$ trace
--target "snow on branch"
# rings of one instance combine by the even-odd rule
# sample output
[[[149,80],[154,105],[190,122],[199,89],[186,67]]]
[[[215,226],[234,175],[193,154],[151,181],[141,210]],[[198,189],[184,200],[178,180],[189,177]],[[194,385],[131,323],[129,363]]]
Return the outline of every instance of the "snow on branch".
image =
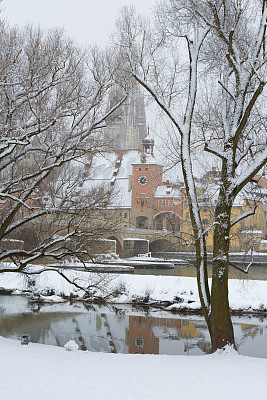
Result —
[[[4,193],[0,192],[0,197],[4,198],[8,198],[13,200],[14,201],[19,203],[29,210],[31,210],[35,207],[32,207],[27,204],[22,200],[18,198],[17,197],[7,193]]]
[[[222,159],[224,159],[227,157],[224,154],[217,150],[213,149],[210,148],[206,142],[205,141],[204,147],[204,151],[206,151],[217,156],[218,157]]]
[[[13,231],[22,226],[30,221],[32,221],[35,219],[48,213],[48,211],[46,210],[41,210],[36,213],[32,214],[30,214],[9,225],[7,229],[5,231],[5,236],[9,234]]]
[[[252,110],[256,102],[256,101],[262,92],[266,82],[260,82],[260,83],[253,95],[246,108],[244,112],[240,122],[235,133],[233,146],[236,148],[240,137],[242,133],[243,132],[249,118]]]
[[[235,197],[242,189],[254,176],[266,163],[267,159],[267,146],[262,152],[262,153],[257,156],[249,167],[248,167],[237,177],[233,179],[231,184],[229,188],[229,194],[233,194]]]
[[[233,220],[231,221],[230,226],[231,228],[238,223],[244,219],[245,219],[250,216],[255,214],[256,208],[257,210],[257,205],[254,205],[256,206],[252,209],[244,213],[237,217]]]

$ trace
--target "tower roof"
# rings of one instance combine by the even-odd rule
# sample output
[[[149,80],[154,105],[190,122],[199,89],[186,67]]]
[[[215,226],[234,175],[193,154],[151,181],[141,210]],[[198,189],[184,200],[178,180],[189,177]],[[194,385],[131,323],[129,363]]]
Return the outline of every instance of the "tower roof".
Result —
[[[149,135],[149,134],[144,138],[142,139],[142,143],[149,144],[154,144],[154,139],[152,139]]]

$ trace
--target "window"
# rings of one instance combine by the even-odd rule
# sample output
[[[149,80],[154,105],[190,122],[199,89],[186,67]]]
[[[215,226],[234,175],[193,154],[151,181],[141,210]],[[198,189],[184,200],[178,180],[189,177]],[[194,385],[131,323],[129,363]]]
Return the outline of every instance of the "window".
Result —
[[[128,215],[125,211],[124,215],[124,219],[127,219]]]
[[[165,206],[166,205],[166,201],[164,200],[159,200],[158,203],[159,206]]]
[[[145,171],[149,171],[149,168],[147,167],[146,166]]]
[[[175,200],[169,200],[168,204],[170,205],[168,206],[175,206],[177,204]]]
[[[189,212],[186,212],[186,218],[189,218]]]
[[[144,347],[144,344],[145,342],[143,337],[136,337],[135,340],[135,346],[139,348]]]

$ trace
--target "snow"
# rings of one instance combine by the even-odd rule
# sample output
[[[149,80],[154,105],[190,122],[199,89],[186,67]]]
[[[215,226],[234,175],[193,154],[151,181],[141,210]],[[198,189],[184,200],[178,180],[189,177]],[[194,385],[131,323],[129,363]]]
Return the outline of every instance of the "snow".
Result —
[[[31,299],[43,303],[63,303],[68,301],[59,296],[54,295],[48,296],[38,295],[38,297],[32,296]]]
[[[64,346],[65,350],[70,351],[78,351],[79,347],[75,341],[73,340],[71,340],[67,342]]]
[[[264,233],[260,230],[244,230],[240,232],[243,234],[262,234]]]
[[[181,191],[176,188],[172,188],[167,186],[168,185],[161,185],[157,187],[154,197],[156,198],[163,197],[173,198],[174,197],[182,198],[182,194]]]
[[[157,159],[157,157],[156,159],[153,153],[153,155],[145,153],[145,164],[151,164],[161,166],[161,165]],[[144,165],[144,163],[142,163],[140,157],[141,153],[139,153],[139,160],[136,158],[132,165],[137,166]]]
[[[105,152],[96,154],[92,160],[92,172],[91,177],[84,182],[84,188],[88,190],[103,185],[109,186],[112,181],[113,187],[116,194],[112,206],[115,207],[124,207],[131,208],[132,192],[129,188],[129,176],[132,175],[132,165],[141,165],[140,157],[141,153],[137,150],[130,150],[122,154],[121,158],[114,152]],[[154,156],[146,154],[146,164],[155,164],[160,165]]]
[[[112,292],[119,287],[125,287],[125,291],[120,296],[109,299],[114,303],[130,303],[138,298],[146,298],[149,294],[149,302],[168,302],[173,303],[168,309],[177,309],[200,310],[200,304],[196,278],[192,277],[160,276],[127,274],[123,275],[108,274],[103,279],[103,284],[104,290]],[[267,281],[229,279],[229,300],[231,309],[236,310],[244,310],[249,311],[267,309]],[[68,282],[55,271],[48,271],[34,276],[35,283],[34,288],[35,293],[40,293],[54,289],[55,296],[75,294],[79,298],[83,298],[84,292],[80,289],[76,288]],[[15,273],[9,272],[0,274],[0,287],[7,289],[17,289],[17,294],[29,289],[27,281],[23,275]],[[64,273],[70,280],[75,280],[80,286],[87,287],[89,283],[101,279],[99,274],[70,270],[65,270]],[[95,294],[101,296],[101,290]],[[212,282],[209,278],[209,286]]]
[[[111,354],[76,351],[66,351],[62,348],[31,343],[27,346],[22,346],[18,341],[0,338],[1,376],[0,396],[2,400],[31,400],[35,399],[42,400],[52,399],[63,400],[122,400],[136,400],[137,398],[149,400],[159,400],[164,398],[170,400],[176,400],[177,396],[184,400],[189,400],[193,399],[202,400],[216,396],[216,400],[235,400],[239,399],[248,400],[257,400],[263,397],[267,387],[267,360],[240,356],[233,351],[228,349],[220,354],[201,356],[180,356]]]
[[[229,188],[229,193],[231,193],[237,188],[243,184],[249,177],[255,175],[255,170],[262,165],[264,165],[264,160],[266,163],[267,153],[267,148],[266,148],[262,151],[263,152],[257,155],[257,156],[249,166],[245,169],[242,172],[237,178],[233,179],[233,181]]]
[[[133,237],[126,237],[128,238],[124,238],[124,240],[137,241],[144,241],[149,242],[149,240],[147,239],[139,238],[135,237],[137,238]]]

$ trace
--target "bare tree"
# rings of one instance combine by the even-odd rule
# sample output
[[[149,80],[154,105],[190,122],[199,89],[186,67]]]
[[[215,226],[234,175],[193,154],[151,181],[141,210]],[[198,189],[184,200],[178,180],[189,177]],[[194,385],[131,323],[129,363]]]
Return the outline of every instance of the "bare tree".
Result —
[[[84,190],[83,183],[90,172],[90,155],[101,150],[101,130],[105,125],[105,120],[123,103],[127,95],[125,87],[117,101],[110,108],[108,98],[110,89],[118,72],[119,61],[112,52],[92,48],[83,52],[59,30],[53,30],[46,33],[30,26],[24,29],[10,28],[1,24],[0,85],[1,113],[0,118],[1,133],[0,140],[0,199],[1,203],[0,240],[2,247],[0,261],[11,259],[15,265],[13,270],[19,272],[24,270],[28,263],[49,257],[60,259],[65,255],[79,253],[67,246],[72,237],[77,239],[87,236],[95,236],[96,230],[106,229],[100,223],[91,230],[88,221],[95,211],[107,206],[111,198],[111,189],[102,186]],[[46,236],[42,231],[42,237],[26,249],[15,247],[8,249],[4,244],[9,238],[17,238],[23,229],[36,229],[46,225]]]
[[[265,164],[267,156],[266,142],[263,132],[264,125],[263,108],[259,100],[263,97],[266,78],[265,34],[266,30],[266,1],[242,0],[214,0],[210,1],[186,0],[171,0],[159,4],[156,10],[155,23],[138,18],[133,9],[124,9],[118,25],[119,29],[119,45],[123,48],[130,73],[148,92],[172,123],[179,135],[181,162],[194,236],[197,264],[197,277],[200,300],[211,337],[213,351],[228,344],[234,345],[234,335],[229,311],[228,290],[229,247],[231,227],[254,212],[255,208],[231,222],[231,211],[235,198]],[[193,171],[194,154],[195,144],[201,136],[202,151],[216,158],[220,171],[219,189],[215,204],[212,287],[210,292],[207,275],[207,257],[205,231],[201,220],[199,203]],[[208,114],[199,113],[203,119],[202,130],[196,117],[205,99]],[[211,100],[207,102],[207,91]]]

